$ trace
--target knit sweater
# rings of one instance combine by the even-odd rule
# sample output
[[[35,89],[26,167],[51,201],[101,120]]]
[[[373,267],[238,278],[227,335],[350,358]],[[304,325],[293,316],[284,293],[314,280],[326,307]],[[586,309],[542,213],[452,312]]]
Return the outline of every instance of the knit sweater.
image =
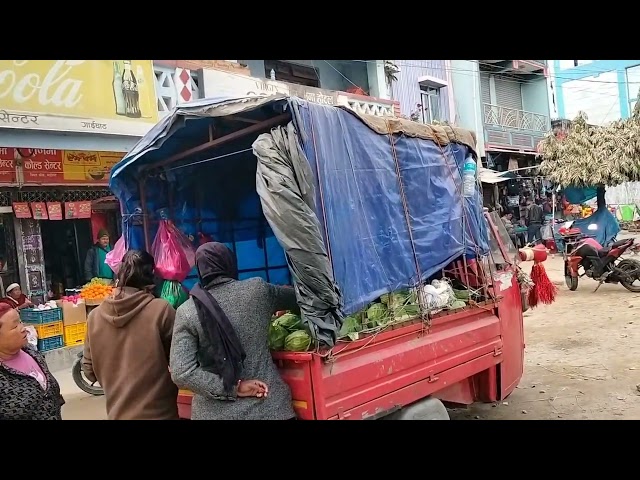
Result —
[[[266,383],[269,389],[268,398],[239,398],[234,395],[228,396],[223,387],[222,378],[211,371],[211,365],[203,354],[210,347],[201,326],[193,300],[190,299],[177,309],[170,358],[170,367],[173,380],[179,387],[193,392],[192,420],[287,420],[295,417],[290,390],[281,377],[268,349],[268,334],[271,317],[276,311],[296,308],[295,292],[292,288],[272,285],[258,278],[244,281],[235,281],[212,287],[209,291],[219,304],[231,322],[246,353],[242,378],[246,380],[260,380]]]
[[[61,408],[65,402],[60,393],[60,386],[49,370],[43,355],[30,346],[26,346],[22,349],[31,356],[39,365],[46,377],[46,389],[43,389],[36,379],[27,375],[0,364],[0,420],[61,420]]]

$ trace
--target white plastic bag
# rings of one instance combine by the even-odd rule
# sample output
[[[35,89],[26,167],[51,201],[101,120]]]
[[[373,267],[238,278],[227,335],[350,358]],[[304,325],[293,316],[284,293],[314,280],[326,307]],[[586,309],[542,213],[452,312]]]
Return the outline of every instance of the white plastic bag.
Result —
[[[27,330],[27,335],[28,343],[34,347],[37,348],[37,344],[38,340],[37,332],[33,326],[29,325],[25,325],[25,329]]]
[[[420,289],[421,303],[425,306],[427,311],[433,314],[437,313],[450,304],[455,301],[455,295],[452,286],[445,280],[439,280],[435,279],[430,285],[426,284]]]

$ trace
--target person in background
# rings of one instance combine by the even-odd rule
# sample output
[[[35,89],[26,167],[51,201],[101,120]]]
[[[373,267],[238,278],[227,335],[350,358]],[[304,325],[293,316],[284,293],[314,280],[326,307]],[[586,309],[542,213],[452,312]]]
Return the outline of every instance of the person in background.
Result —
[[[553,210],[552,199],[550,195],[546,195],[548,196],[545,196],[544,202],[542,206],[544,214],[552,214]]]
[[[0,299],[0,303],[5,304],[12,308],[19,310],[24,308],[28,308],[33,306],[33,304],[26,295],[23,294],[20,287],[18,283],[12,283],[7,287],[6,292],[6,297]]]
[[[511,212],[507,211],[507,213],[501,217],[501,218],[506,229],[510,236],[515,234],[514,233],[514,227],[512,222],[513,218],[513,214]]]
[[[178,387],[188,389],[194,393],[191,420],[286,420],[295,419],[290,389],[281,377],[268,349],[268,335],[271,318],[276,311],[297,309],[294,288],[271,285],[258,277],[239,282],[237,260],[233,252],[222,243],[211,242],[200,246],[196,252],[196,264],[199,282],[191,291],[191,298],[177,309],[170,360],[171,375]]]
[[[513,214],[508,211],[505,215],[501,217],[503,223],[507,232],[515,246],[518,246],[516,233],[515,232],[515,228],[513,224]]]
[[[59,384],[50,372],[43,356],[28,344],[26,328],[21,322],[17,311],[3,302],[0,306],[0,420],[61,420],[61,409],[65,402],[60,393]]]
[[[106,229],[100,229],[97,238],[97,242],[91,247],[87,253],[84,266],[85,280],[88,282],[95,278],[114,280],[114,274],[110,267],[105,263],[107,253],[111,252],[110,239],[109,234]]]
[[[124,256],[120,266],[114,295],[104,300],[89,316],[82,363],[82,369],[86,377],[92,382],[98,381],[105,392],[108,420],[178,420],[177,402],[178,390],[172,381],[169,371],[169,359],[175,315],[175,311],[167,301],[155,298],[151,292],[154,287],[154,258],[146,251],[130,250]]]
[[[537,243],[541,238],[541,229],[544,217],[543,208],[539,205],[540,201],[538,198],[535,203],[530,200],[526,217],[527,221],[527,241],[530,243],[535,242]]]

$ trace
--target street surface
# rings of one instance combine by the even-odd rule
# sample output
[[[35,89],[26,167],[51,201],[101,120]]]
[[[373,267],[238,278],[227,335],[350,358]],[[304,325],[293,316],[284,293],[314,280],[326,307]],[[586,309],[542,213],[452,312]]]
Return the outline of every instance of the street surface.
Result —
[[[640,295],[629,292],[620,285],[602,285],[597,292],[593,293],[597,283],[591,279],[581,278],[578,290],[570,292],[564,282],[562,255],[557,255],[544,263],[548,275],[560,290],[554,305],[539,307],[524,314],[526,351],[524,376],[518,388],[505,401],[494,404],[482,404],[449,412],[452,419],[512,419],[516,420],[539,419],[640,419]],[[526,263],[522,268],[529,274],[532,264]],[[640,259],[640,255],[629,255],[624,257]],[[619,235],[618,240],[626,236]]]
[[[597,293],[592,293],[597,284],[589,279],[582,279],[577,291],[571,293],[564,284],[561,255],[545,261],[545,267],[550,278],[560,289],[555,305],[540,307],[525,313],[525,374],[519,386],[506,401],[493,404],[481,404],[450,411],[452,419],[517,419],[640,419],[640,295],[629,292],[619,285],[602,285]],[[93,397],[84,393],[75,386],[69,370],[55,373],[61,384],[62,391],[67,403],[63,408],[63,419],[106,419],[104,397]],[[522,265],[526,272],[531,271],[531,263]],[[640,260],[640,256],[629,256]]]
[[[62,410],[62,416],[64,420],[106,420],[105,400],[103,396],[97,397],[86,394],[76,386],[71,374],[71,368],[61,371],[53,372],[60,385],[62,394],[66,402]]]

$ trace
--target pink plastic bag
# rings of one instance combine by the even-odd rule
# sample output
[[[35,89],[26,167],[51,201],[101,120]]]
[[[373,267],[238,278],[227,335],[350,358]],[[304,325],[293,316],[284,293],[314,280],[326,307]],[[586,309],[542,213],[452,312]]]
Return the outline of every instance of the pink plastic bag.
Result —
[[[123,257],[127,251],[125,243],[124,236],[121,236],[116,243],[111,251],[107,253],[105,262],[117,276],[119,269]]]
[[[169,221],[163,219],[160,224],[152,246],[152,254],[154,257],[156,265],[155,271],[158,276],[165,280],[176,280],[181,282],[184,280],[195,263],[195,253],[190,243],[180,231]],[[189,262],[191,258],[193,263]]]
[[[195,250],[192,243],[188,237],[177,228],[173,222],[169,221],[164,221],[166,227],[169,232],[170,236],[175,240],[178,245],[184,252],[191,270],[195,265]]]

